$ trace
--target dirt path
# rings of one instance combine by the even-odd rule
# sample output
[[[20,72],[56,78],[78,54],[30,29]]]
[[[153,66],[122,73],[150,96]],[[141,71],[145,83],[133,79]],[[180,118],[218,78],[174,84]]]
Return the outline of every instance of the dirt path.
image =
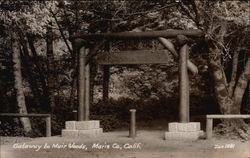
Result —
[[[214,139],[212,140],[182,141],[169,141],[163,140],[164,131],[139,131],[135,140],[128,138],[128,131],[119,131],[117,132],[104,133],[101,137],[91,138],[64,138],[60,137],[42,138],[37,138],[27,142],[13,142],[6,145],[1,145],[1,158],[45,158],[43,157],[52,158],[77,158],[81,157],[96,158],[100,157],[109,158],[159,158],[163,157],[178,158],[219,158],[250,158],[250,142],[242,142],[234,140],[218,140]]]

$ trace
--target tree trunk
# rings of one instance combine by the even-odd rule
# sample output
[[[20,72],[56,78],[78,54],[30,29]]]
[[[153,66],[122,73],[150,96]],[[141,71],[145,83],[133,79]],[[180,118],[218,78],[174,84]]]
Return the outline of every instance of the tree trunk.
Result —
[[[0,95],[1,105],[2,103],[0,111],[1,112],[6,113],[4,112],[9,112],[10,108],[9,104],[8,104],[6,92],[5,84],[0,78]]]
[[[247,86],[247,84],[250,78],[250,57],[249,57],[244,69],[240,76],[236,85],[237,86],[233,85],[226,86],[228,85],[226,77],[224,73],[223,67],[221,61],[220,52],[222,52],[223,51],[217,48],[211,48],[210,46],[209,51],[209,67],[210,71],[214,84],[214,88],[215,94],[220,110],[221,114],[240,114],[241,106],[242,99]],[[238,136],[242,139],[249,139],[248,133],[250,129],[244,121],[245,120],[239,119],[231,119],[229,120],[222,120],[222,123],[217,125],[215,129],[216,134],[217,133],[225,133],[223,134],[230,137],[234,136]],[[230,91],[234,88],[231,87],[235,87],[234,91],[232,92]],[[236,78],[231,82],[235,82]],[[230,95],[233,93],[233,96]],[[213,54],[212,56],[210,55]]]
[[[248,57],[247,64],[246,62],[245,68],[241,74],[237,82],[235,83],[236,85],[231,85],[228,90],[228,88],[225,77],[221,62],[219,52],[221,51],[218,49],[212,49],[214,50],[210,51],[217,55],[213,57],[210,57],[209,62],[209,64],[215,88],[215,95],[220,108],[221,113],[226,114],[240,114],[242,99],[244,94],[247,87],[247,84],[250,78],[250,57]],[[231,96],[230,87],[235,87],[234,91],[233,92],[233,96]]]
[[[27,114],[27,110],[25,102],[25,98],[23,88],[22,79],[21,66],[20,53],[19,46],[17,41],[14,41],[13,46],[12,44],[13,54],[13,61],[14,65],[13,67],[14,71],[15,85],[17,101],[18,111],[20,113]],[[31,124],[29,118],[27,118],[21,117],[20,120],[24,129],[24,130],[26,134],[30,132],[31,132],[32,128],[31,129]]]
[[[109,98],[109,88],[110,72],[110,67],[106,65],[104,65],[103,68],[103,102],[106,104],[108,104]]]
[[[49,24],[49,26],[47,28],[47,36],[46,40],[47,46],[47,59],[48,61],[47,66],[48,74],[47,79],[48,95],[47,93],[48,98],[48,102],[51,109],[52,111],[55,107],[55,99],[54,95],[55,81],[54,66],[54,62],[53,45],[53,33],[51,24]]]
[[[234,52],[233,56],[232,65],[232,70],[229,84],[228,85],[229,93],[232,98],[233,94],[235,86],[237,75],[237,71],[239,56],[239,52]]]
[[[248,82],[250,79],[250,56],[249,56],[246,64],[243,71],[240,76],[237,83],[235,88],[233,97],[234,103],[234,108],[233,106],[232,111],[236,113],[240,113],[241,105],[243,97],[244,94],[247,87]]]
[[[34,41],[34,37],[32,35],[28,34],[27,35],[27,36],[29,47],[33,56],[32,61],[33,59],[36,70],[39,75],[38,79],[40,83],[42,88],[42,92],[41,96],[43,96],[43,98],[48,98],[47,93],[48,95],[48,89],[46,83],[46,79],[44,71],[42,65],[39,60],[36,49],[35,50]],[[50,107],[47,99],[43,99],[40,101],[43,109],[47,111],[51,110],[50,109]]]
[[[90,76],[90,105],[93,105],[94,101],[94,92],[95,82],[95,78],[97,74],[97,67],[96,63],[90,63],[90,73],[91,71]]]
[[[78,66],[78,62],[79,54],[77,53],[78,51],[75,45],[75,43],[76,42],[72,41],[72,52],[73,50],[72,59],[72,66],[71,66],[73,70],[72,75],[71,91],[70,94],[70,107],[74,109],[77,109],[77,105],[75,103],[75,99],[77,95],[78,79],[78,71],[79,73],[78,68],[79,70]]]
[[[220,58],[220,54],[221,50],[217,48],[210,48],[209,52],[210,54],[214,54],[213,56],[211,55],[209,57],[209,67],[210,73],[212,77],[214,85],[214,90],[216,99],[220,109],[221,113],[226,114],[230,114],[231,112],[231,108],[233,105],[233,100],[230,98],[229,93],[227,88],[227,84],[225,78],[224,71],[222,68],[222,66]]]
[[[23,66],[25,69],[27,74],[30,74],[27,77],[28,81],[30,85],[30,87],[33,93],[33,97],[36,105],[34,106],[39,106],[40,104],[40,97],[41,95],[39,90],[39,86],[37,80],[38,79],[34,76],[33,69],[34,65],[32,60],[29,54],[29,51],[27,45],[27,41],[23,35],[24,34],[20,33],[20,37],[21,41],[20,44],[21,42],[23,52],[22,55],[21,55],[24,62]]]

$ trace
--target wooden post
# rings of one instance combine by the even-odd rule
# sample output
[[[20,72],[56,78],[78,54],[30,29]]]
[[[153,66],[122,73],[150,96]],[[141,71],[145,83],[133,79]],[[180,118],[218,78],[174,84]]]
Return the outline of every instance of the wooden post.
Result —
[[[84,118],[85,111],[84,113],[85,108],[84,110],[85,104],[85,61],[86,63],[85,58],[85,51],[86,51],[85,47],[83,47],[80,49],[79,58],[79,74],[78,83],[79,81],[78,98],[79,102],[78,109],[78,121],[83,121],[85,117]]]
[[[49,117],[46,117],[46,137],[50,137],[51,135],[51,116],[47,116]]]
[[[109,95],[109,85],[110,71],[110,66],[106,65],[104,65],[103,68],[103,101],[104,103],[108,103]]]
[[[180,51],[179,66],[179,84],[180,102],[180,110],[179,112],[180,122],[189,122],[189,87],[187,66],[188,56],[187,44],[185,44],[181,47]]]
[[[132,109],[130,110],[131,114],[130,126],[129,137],[130,137],[134,139],[136,136],[136,110],[134,109]]]
[[[91,106],[94,101],[94,89],[95,85],[94,80],[95,82],[95,77],[97,74],[97,68],[96,64],[90,63],[89,65],[90,69],[89,69],[91,73],[90,74],[90,100],[89,98],[90,102],[90,104]]]
[[[84,116],[84,120],[89,120],[89,115],[90,99],[90,66],[89,64],[85,66],[85,105],[84,114],[85,112]],[[86,49],[86,53],[85,51],[86,55],[85,56],[89,53],[89,49]]]
[[[186,52],[187,59],[186,62],[187,60],[186,74],[187,74],[186,77],[186,94],[187,98],[186,103],[186,108],[187,122],[191,121],[190,120],[190,91],[189,76],[188,70],[189,52],[189,47],[190,46],[186,45],[186,50],[185,48]]]
[[[73,116],[73,120],[77,121],[78,119],[77,110],[73,110],[72,112]]]
[[[211,118],[207,118],[206,121],[206,137],[207,139],[211,139],[212,137],[213,123],[213,119]]]

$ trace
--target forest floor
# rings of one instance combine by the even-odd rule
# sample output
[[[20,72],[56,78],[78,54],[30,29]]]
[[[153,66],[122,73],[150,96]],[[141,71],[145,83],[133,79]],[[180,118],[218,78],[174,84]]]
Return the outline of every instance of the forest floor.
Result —
[[[246,158],[250,158],[250,141],[244,141],[244,142],[237,140],[223,139],[216,137],[211,140],[207,140],[203,139],[194,141],[174,141],[164,140],[164,130],[141,130],[143,129],[137,131],[137,137],[134,139],[128,137],[128,131],[123,130],[104,133],[101,137],[89,138],[67,138],[58,136],[54,136],[49,138],[44,137],[40,138],[10,137],[1,137],[1,143],[0,150],[1,154],[0,158],[76,158],[80,157],[93,158],[159,158],[165,157],[176,158]]]

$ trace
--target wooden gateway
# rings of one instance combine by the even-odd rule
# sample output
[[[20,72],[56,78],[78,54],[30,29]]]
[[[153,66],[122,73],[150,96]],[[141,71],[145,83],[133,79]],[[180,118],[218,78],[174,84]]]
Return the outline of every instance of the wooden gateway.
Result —
[[[89,121],[90,93],[90,69],[89,62],[92,58],[97,56],[97,63],[104,66],[103,98],[107,100],[108,99],[109,69],[109,65],[116,65],[139,64],[162,64],[166,63],[168,55],[167,54],[169,51],[179,62],[179,91],[180,95],[179,102],[179,118],[181,123],[189,123],[189,87],[188,70],[194,74],[198,73],[197,65],[196,67],[188,58],[188,45],[190,41],[190,38],[199,38],[203,36],[203,33],[199,30],[167,30],[165,31],[134,32],[109,33],[87,34],[79,34],[71,36],[70,39],[74,44],[75,50],[79,51],[79,88],[78,95],[79,99],[78,110],[78,121]],[[165,49],[153,51],[149,50],[124,51],[108,53],[109,52],[104,52],[98,53],[99,46],[107,42],[117,41],[118,40],[157,40],[163,45]],[[175,38],[177,42],[176,42],[179,48],[179,52],[178,54],[173,43],[168,38]],[[94,42],[95,46],[92,46]]]
[[[198,74],[198,69],[188,58],[188,46],[189,38],[196,37],[202,37],[203,33],[199,30],[167,30],[165,31],[134,32],[109,33],[89,34],[79,34],[71,36],[69,40],[74,41],[75,45],[75,49],[79,51],[79,89],[78,96],[79,94],[78,117],[78,121],[89,120],[90,88],[89,89],[90,79],[89,60],[93,57],[97,55],[98,49],[98,45],[100,46],[103,41],[108,41],[110,42],[120,40],[155,40],[155,39],[159,40],[166,49],[162,50],[158,50],[154,52],[147,50],[125,51],[110,53],[105,52],[98,55],[97,63],[103,65],[111,65],[144,64],[162,64],[166,63],[167,59],[167,54],[169,50],[177,60],[179,57],[179,66],[180,102],[180,122],[189,122],[189,97],[188,70],[194,74]],[[104,99],[108,97],[108,83],[107,79],[109,78],[109,72],[107,67],[104,73],[104,95]],[[178,54],[174,45],[166,38],[176,38],[178,44],[181,48]],[[90,50],[91,43],[95,43],[97,46]]]

